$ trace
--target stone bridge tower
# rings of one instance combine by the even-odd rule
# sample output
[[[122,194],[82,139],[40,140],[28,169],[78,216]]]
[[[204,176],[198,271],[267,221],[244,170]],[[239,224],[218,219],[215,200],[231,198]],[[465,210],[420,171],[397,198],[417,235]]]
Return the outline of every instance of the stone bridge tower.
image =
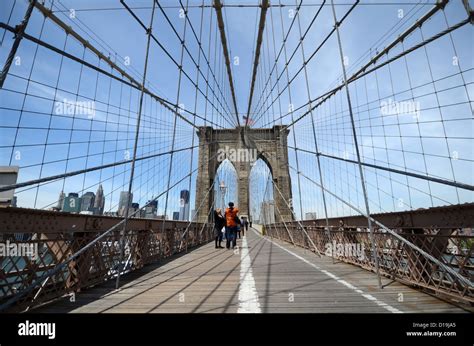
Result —
[[[273,128],[263,129],[241,128],[229,129],[214,129],[210,127],[200,127],[198,132],[199,142],[199,156],[195,208],[197,212],[196,222],[208,222],[208,213],[214,199],[214,191],[212,187],[220,163],[226,158],[230,160],[236,169],[238,180],[238,207],[241,215],[250,215],[249,204],[249,177],[253,162],[239,158],[233,161],[231,156],[221,155],[229,149],[238,151],[243,149],[252,150],[256,149],[257,157],[266,162],[272,174],[273,182],[278,188],[274,187],[273,195],[275,206],[275,218],[276,222],[293,220],[293,213],[287,204],[292,202],[291,182],[289,173],[287,139],[289,130],[282,131],[283,126],[274,126]],[[249,158],[256,155],[248,155]]]

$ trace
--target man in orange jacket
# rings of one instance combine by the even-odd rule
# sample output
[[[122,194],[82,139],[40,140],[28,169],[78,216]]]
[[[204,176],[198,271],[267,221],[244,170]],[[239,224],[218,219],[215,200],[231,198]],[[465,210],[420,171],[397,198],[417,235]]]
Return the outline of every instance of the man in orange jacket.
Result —
[[[237,222],[240,222],[238,215],[239,209],[234,207],[234,203],[229,201],[229,207],[225,209],[226,227],[225,235],[226,239],[226,246],[228,250],[232,243],[232,248],[235,248],[236,244],[236,234],[238,225]]]

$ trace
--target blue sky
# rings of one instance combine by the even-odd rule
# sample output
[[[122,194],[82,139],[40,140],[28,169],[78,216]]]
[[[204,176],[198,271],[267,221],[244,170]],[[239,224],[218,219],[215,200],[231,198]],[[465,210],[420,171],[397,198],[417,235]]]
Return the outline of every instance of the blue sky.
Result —
[[[447,35],[351,84],[349,88],[362,158],[366,162],[474,185],[472,101],[474,97],[473,26],[468,24]],[[13,65],[1,91],[0,165],[20,165],[19,182],[123,160],[131,155],[140,95],[139,91],[24,39],[17,53],[22,63]],[[202,0],[189,1],[188,15],[215,76],[210,75],[188,22],[180,16],[179,1],[160,1],[169,20],[182,37],[186,25],[186,44],[191,56],[181,52],[181,45],[163,13],[157,8],[155,12],[153,34],[175,60],[183,59],[183,70],[195,81],[199,78],[199,90],[182,74],[155,41],[151,42],[146,86],[158,95],[206,119],[216,127],[232,127],[236,122],[213,9],[196,7]],[[297,50],[288,65],[288,79],[295,79],[278,98],[277,91],[287,85],[284,53],[280,57],[271,76],[270,71],[292,20],[295,1],[281,1],[287,6],[271,8],[268,13],[251,115],[257,121],[255,127],[288,124],[306,111],[306,107],[289,114],[290,103],[296,109],[308,102],[308,92],[312,100],[341,83],[342,70],[336,37],[332,35],[307,65],[308,90],[304,70],[298,73],[303,61],[299,38],[310,24],[320,6],[303,6],[285,44],[288,59]],[[145,58],[146,36],[143,29],[118,1],[55,0],[54,13],[138,80],[142,79]],[[375,5],[380,1],[361,1],[342,24],[340,34],[349,76],[432,7],[432,1],[397,1],[395,5]],[[412,209],[473,201],[472,192],[366,167],[364,171],[369,192],[370,207],[374,212]],[[183,180],[170,190],[167,215],[179,209],[179,191],[183,189],[194,191],[198,152],[194,149],[174,153],[170,171],[170,154],[137,162],[134,185],[134,201],[143,204],[176,182]],[[120,191],[127,189],[130,165],[120,165],[17,192],[19,206],[45,208],[54,205],[60,192],[95,191],[100,181],[107,195],[106,210],[116,210]],[[223,11],[231,57],[240,60],[232,68],[240,119],[246,115],[259,7],[225,7]],[[344,89],[314,110],[313,117],[319,152],[356,160],[346,97]],[[167,152],[173,147],[174,115],[146,95],[137,157]],[[359,208],[363,208],[363,197],[357,165],[321,157],[323,182],[326,188]],[[51,22],[34,10],[26,32],[111,73],[110,67]],[[438,13],[380,61],[386,60],[467,17],[461,1],[451,1],[443,12]],[[297,217],[309,211],[323,217],[322,196],[318,186],[291,170],[294,206]],[[306,35],[303,45],[306,60],[331,30],[334,24],[331,6],[324,6]],[[311,151],[316,149],[309,115],[290,128],[289,145]],[[66,99],[76,101],[95,101],[94,119],[79,114],[57,116],[54,112],[55,102]],[[314,181],[320,182],[314,155],[289,148],[290,166],[299,170]],[[27,1],[1,1],[0,20],[14,27],[22,20]],[[381,103],[389,101],[415,101],[421,109],[417,119],[411,114],[381,115]],[[197,137],[191,125],[177,118],[174,150],[197,146]],[[146,26],[150,23],[151,0],[126,1]],[[355,213],[340,201],[328,197],[331,216]],[[259,163],[250,185],[264,187],[269,172]],[[0,52],[0,63],[4,63],[12,44],[12,34],[0,31],[3,42]],[[351,1],[336,1],[336,12],[339,19],[349,10]],[[199,55],[202,72],[210,82],[208,89],[192,60],[197,62]],[[236,185],[230,164],[225,174],[228,185]],[[205,121],[183,112],[185,117],[200,126]],[[159,200],[159,210],[164,213],[165,199],[163,195]],[[263,192],[256,188],[255,200],[263,200]],[[282,76],[277,84],[275,71]],[[239,2],[256,5],[257,1]]]

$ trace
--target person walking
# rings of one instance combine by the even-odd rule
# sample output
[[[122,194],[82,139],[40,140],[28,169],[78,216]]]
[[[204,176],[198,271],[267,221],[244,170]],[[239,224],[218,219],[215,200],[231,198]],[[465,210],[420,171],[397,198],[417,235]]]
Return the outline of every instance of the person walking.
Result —
[[[238,208],[234,208],[234,203],[229,201],[229,207],[225,211],[226,229],[225,233],[226,241],[226,248],[230,250],[230,247],[235,248],[236,244],[236,239],[237,227],[240,222],[238,215],[238,211],[239,212]]]
[[[240,219],[239,219],[237,223],[237,231],[236,238],[241,239],[241,235],[242,223]]]
[[[249,223],[247,219],[244,219],[245,232],[246,231],[248,231]]]
[[[239,228],[241,228],[242,238],[245,234],[245,218],[243,217],[241,217],[240,223],[241,227]],[[240,231],[239,234],[240,236]]]
[[[214,211],[214,226],[215,244],[215,248],[224,248],[221,246],[222,238],[222,230],[225,225],[226,221],[223,215],[222,214],[222,210],[219,208]]]

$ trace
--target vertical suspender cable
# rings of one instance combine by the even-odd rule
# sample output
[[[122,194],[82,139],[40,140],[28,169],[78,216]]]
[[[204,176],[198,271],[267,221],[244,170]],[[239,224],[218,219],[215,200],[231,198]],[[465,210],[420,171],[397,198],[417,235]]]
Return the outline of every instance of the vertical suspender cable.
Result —
[[[339,49],[341,65],[343,71],[344,87],[346,91],[346,96],[347,100],[353,135],[354,142],[357,158],[361,182],[362,187],[364,196],[366,211],[366,215],[368,222],[368,226],[369,228],[373,254],[375,263],[375,268],[377,275],[379,288],[382,288],[381,277],[380,277],[378,256],[376,246],[373,229],[372,222],[370,218],[370,210],[369,206],[367,193],[363,171],[361,163],[360,154],[359,149],[352,108],[350,95],[348,85],[346,70],[344,62],[344,56],[341,41],[339,29],[339,23],[337,20],[335,8],[333,0],[331,0],[331,4],[335,26]]]
[[[147,41],[146,54],[144,66],[143,78],[141,88],[139,107],[135,135],[134,148],[128,189],[127,202],[125,210],[124,223],[120,238],[120,254],[118,266],[118,270],[116,282],[116,289],[118,289],[120,284],[120,276],[122,269],[123,271],[122,263],[124,255],[125,239],[125,234],[127,226],[127,222],[129,217],[129,207],[131,203],[131,195],[133,183],[137,150],[140,126],[143,105],[144,93],[147,72],[150,43],[151,36],[154,16],[155,7],[155,3],[153,0],[153,4],[149,28],[148,28],[147,32]]]

